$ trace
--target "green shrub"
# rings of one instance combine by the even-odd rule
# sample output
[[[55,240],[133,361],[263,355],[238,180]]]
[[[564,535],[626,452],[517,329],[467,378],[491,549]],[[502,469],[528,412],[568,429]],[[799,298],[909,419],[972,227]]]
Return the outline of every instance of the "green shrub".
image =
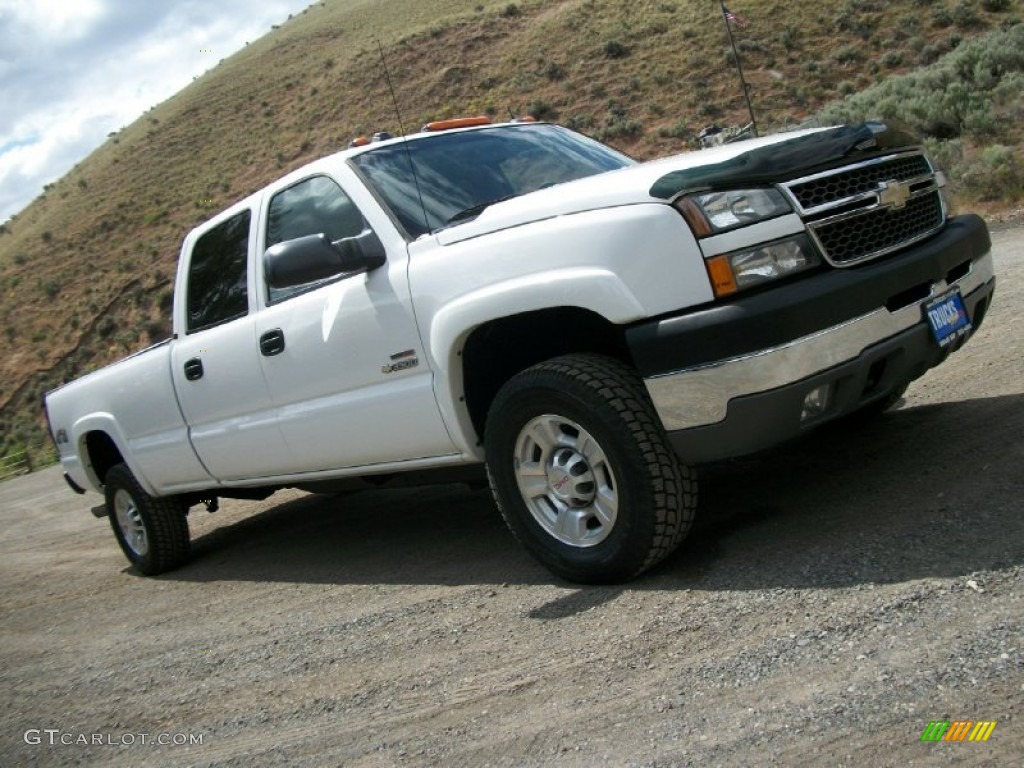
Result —
[[[858,46],[853,44],[840,47],[833,55],[833,58],[837,63],[842,64],[852,63],[860,61],[863,56],[862,49]]]
[[[791,26],[784,29],[778,36],[778,41],[788,53],[798,47],[799,35],[799,29]]]
[[[933,23],[936,27],[943,28],[949,27],[954,23],[952,13],[947,9],[943,7],[935,10],[932,15],[932,19]]]
[[[855,122],[872,117],[901,120],[922,135],[952,179],[960,181],[960,188],[970,194],[990,199],[1019,197],[1023,174],[1019,141],[1019,116],[1024,115],[1024,25],[1015,25],[964,42],[930,66],[908,74],[891,77],[863,91],[829,105],[816,116],[821,124]],[[977,144],[996,143],[973,160],[966,161],[961,138]]]
[[[983,200],[1000,200],[1006,202],[1021,199],[1024,195],[1024,169],[1018,156],[1019,152],[1018,148],[1001,145],[996,145],[984,148],[977,160],[968,165],[962,172],[963,187]]]
[[[642,124],[636,120],[630,119],[624,107],[612,101],[609,105],[609,112],[602,127],[596,132],[595,137],[602,141],[606,141],[617,138],[634,138],[643,132]]]
[[[553,60],[549,60],[541,67],[541,74],[549,80],[554,82],[563,80],[566,76],[566,72],[563,66]]]
[[[713,118],[721,115],[723,110],[715,103],[711,101],[705,101],[700,104],[698,108],[698,114],[704,117]]]
[[[538,120],[543,121],[551,120],[557,118],[557,111],[554,106],[547,101],[542,99],[535,99],[528,104],[526,108],[527,113]]]
[[[572,114],[565,122],[566,126],[574,130],[585,132],[591,130],[595,124],[595,119],[593,115],[589,113]]]
[[[934,63],[945,54],[949,50],[944,42],[939,42],[925,46],[920,52],[920,60],[922,64],[927,65]]]
[[[980,5],[985,11],[992,12],[1001,12],[1007,10],[1010,6],[1010,0],[981,0]]]
[[[659,128],[658,133],[659,137],[664,138],[682,139],[688,141],[694,136],[693,132],[684,121],[680,119],[673,126]]]
[[[882,65],[888,68],[894,68],[900,66],[903,62],[903,56],[901,52],[897,51],[889,51],[881,57],[881,61]]]
[[[951,17],[956,26],[962,29],[972,29],[983,25],[982,20],[971,7],[963,3],[960,3],[951,10]]]
[[[1024,25],[1009,29],[992,32],[982,37],[967,41],[940,61],[925,69],[889,79],[841,102],[830,105],[821,112],[831,122],[844,121],[874,114],[901,119],[928,135],[934,126],[951,126],[956,130],[946,138],[957,136],[972,120],[1001,108],[1012,111],[1020,106],[1024,81]]]
[[[629,55],[630,51],[628,47],[616,40],[608,40],[603,47],[603,52],[606,57],[614,59],[623,58]]]

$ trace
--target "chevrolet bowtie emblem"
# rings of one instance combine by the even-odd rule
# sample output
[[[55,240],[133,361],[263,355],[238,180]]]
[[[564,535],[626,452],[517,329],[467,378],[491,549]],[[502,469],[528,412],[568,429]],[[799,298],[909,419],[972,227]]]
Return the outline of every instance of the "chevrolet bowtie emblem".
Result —
[[[896,180],[883,182],[878,194],[879,203],[883,206],[890,206],[896,209],[903,208],[911,195],[910,189],[909,185]]]

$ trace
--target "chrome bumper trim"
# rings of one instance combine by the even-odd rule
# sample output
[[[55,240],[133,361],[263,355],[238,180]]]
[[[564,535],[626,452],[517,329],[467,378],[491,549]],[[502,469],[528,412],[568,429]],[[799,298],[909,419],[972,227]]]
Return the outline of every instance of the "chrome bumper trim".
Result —
[[[895,312],[883,308],[777,347],[697,367],[668,373],[645,379],[645,384],[666,430],[671,431],[717,423],[724,419],[731,399],[788,385],[858,357],[866,348],[922,322],[921,302],[917,301]],[[965,296],[990,281],[995,275],[990,251],[972,263],[970,271],[960,279],[948,284],[943,279],[932,285],[929,298],[939,295],[952,286],[958,286]]]

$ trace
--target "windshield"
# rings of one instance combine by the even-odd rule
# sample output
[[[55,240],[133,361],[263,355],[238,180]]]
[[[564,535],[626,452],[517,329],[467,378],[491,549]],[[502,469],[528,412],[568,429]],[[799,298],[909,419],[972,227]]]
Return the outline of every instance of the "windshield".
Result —
[[[411,238],[472,218],[482,212],[489,204],[561,183],[632,165],[631,159],[595,141],[564,128],[543,124],[528,124],[437,135],[379,148],[356,156],[352,160],[370,186]],[[410,162],[415,166],[415,177]]]

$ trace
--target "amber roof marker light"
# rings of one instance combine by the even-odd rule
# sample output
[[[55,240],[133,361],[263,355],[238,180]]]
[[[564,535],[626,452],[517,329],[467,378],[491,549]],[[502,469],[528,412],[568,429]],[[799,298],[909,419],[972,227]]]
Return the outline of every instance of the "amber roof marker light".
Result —
[[[440,131],[491,124],[492,122],[490,118],[486,116],[477,116],[475,117],[464,117],[439,120],[426,123],[421,130],[425,132]]]

